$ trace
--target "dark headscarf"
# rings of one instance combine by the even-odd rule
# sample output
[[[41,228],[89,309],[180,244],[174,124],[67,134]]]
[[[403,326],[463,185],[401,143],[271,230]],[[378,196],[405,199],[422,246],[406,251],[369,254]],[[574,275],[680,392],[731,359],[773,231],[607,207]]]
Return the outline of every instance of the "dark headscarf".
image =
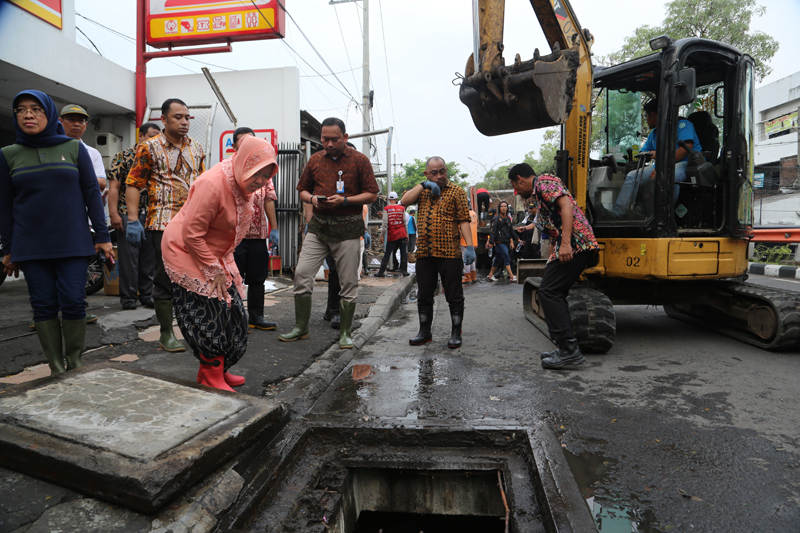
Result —
[[[36,135],[29,135],[23,132],[18,123],[16,115],[12,110],[12,115],[17,138],[16,142],[28,147],[39,148],[54,146],[72,140],[72,138],[65,135],[65,131],[60,121],[56,107],[51,98],[46,94],[37,90],[25,90],[16,95],[13,101],[12,108],[16,108],[18,100],[24,96],[30,96],[37,100],[45,111],[47,121],[47,125],[43,131]]]

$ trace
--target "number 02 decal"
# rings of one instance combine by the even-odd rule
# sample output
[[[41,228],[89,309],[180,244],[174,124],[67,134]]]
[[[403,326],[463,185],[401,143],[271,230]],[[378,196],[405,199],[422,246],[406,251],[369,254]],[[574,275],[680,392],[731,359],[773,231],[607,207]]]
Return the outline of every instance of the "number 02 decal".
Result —
[[[640,265],[640,258],[638,257],[627,257],[626,260],[626,265],[630,267],[637,267],[637,269]]]

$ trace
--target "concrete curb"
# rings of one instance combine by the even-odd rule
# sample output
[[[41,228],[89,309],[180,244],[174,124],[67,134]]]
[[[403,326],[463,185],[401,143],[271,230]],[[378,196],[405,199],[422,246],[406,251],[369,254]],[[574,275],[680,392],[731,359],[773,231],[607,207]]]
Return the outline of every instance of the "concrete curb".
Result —
[[[355,354],[355,350],[339,348],[337,343],[327,350],[299,376],[293,380],[292,385],[274,398],[278,402],[286,405],[295,413],[307,413],[313,404],[350,362]],[[354,344],[357,349],[361,349],[401,304],[416,282],[416,275],[402,277],[385,291],[372,306],[367,317],[361,320],[361,324],[354,337]]]
[[[782,278],[800,279],[800,267],[795,267],[780,265],[756,263],[748,263],[748,272],[751,274]]]

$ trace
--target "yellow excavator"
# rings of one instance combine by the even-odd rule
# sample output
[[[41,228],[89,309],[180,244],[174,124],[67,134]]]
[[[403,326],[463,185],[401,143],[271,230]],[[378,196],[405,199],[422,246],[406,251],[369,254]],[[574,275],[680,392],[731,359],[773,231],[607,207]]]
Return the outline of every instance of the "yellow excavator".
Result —
[[[602,354],[612,347],[616,326],[614,305],[662,305],[669,316],[709,328],[760,348],[774,350],[795,349],[800,341],[800,298],[782,291],[747,283],[747,250],[753,226],[754,64],[751,57],[724,43],[698,38],[674,40],[665,34],[650,41],[652,54],[610,67],[593,67],[591,60],[592,33],[581,27],[568,0],[530,0],[552,52],[523,60],[518,53],[510,66],[503,57],[504,0],[473,0],[475,48],[467,63],[459,93],[479,132],[489,136],[561,125],[561,147],[556,156],[557,174],[590,219],[600,246],[599,263],[586,271],[567,299],[582,350]],[[675,144],[682,117],[693,123],[703,150],[691,152],[686,169],[687,181],[675,185]],[[655,162],[636,152],[641,137],[643,105],[653,99],[659,101]],[[538,297],[539,277],[525,280],[523,303],[527,319],[547,334]],[[627,200],[620,193],[627,174],[633,175],[635,185]],[[652,162],[656,165],[653,179],[642,178]]]

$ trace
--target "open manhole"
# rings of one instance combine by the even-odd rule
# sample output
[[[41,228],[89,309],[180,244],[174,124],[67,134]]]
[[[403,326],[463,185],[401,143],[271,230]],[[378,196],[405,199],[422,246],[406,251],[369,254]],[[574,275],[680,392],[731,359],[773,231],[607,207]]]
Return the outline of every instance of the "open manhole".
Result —
[[[501,470],[496,475],[491,471],[431,470],[353,468],[343,487],[342,507],[336,529],[349,533],[392,533],[428,531],[457,531],[463,533],[504,533],[507,503]]]
[[[283,435],[259,453],[254,453],[247,467],[240,470],[246,485],[237,503],[221,519],[216,531],[239,531],[359,533],[409,533],[451,531],[463,533],[593,531],[592,520],[566,465],[553,465],[546,456],[555,452],[564,460],[557,443],[549,442],[550,451],[544,449],[533,431],[523,428],[456,429],[436,427],[382,427],[356,428],[327,425],[287,427]]]

